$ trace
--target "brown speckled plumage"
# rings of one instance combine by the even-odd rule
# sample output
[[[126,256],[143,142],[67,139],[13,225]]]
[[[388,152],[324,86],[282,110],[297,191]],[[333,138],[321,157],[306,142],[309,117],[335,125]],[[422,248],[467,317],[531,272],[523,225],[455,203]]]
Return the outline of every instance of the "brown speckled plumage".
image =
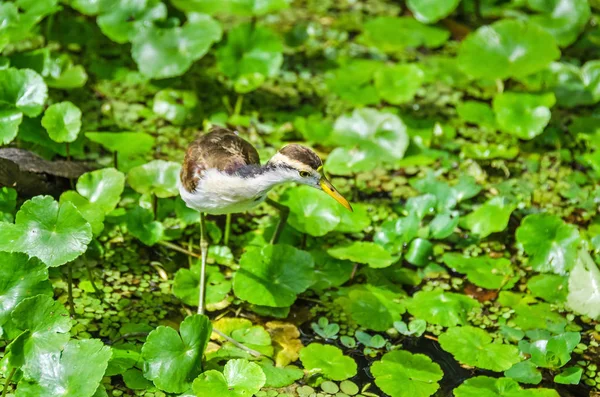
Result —
[[[240,137],[234,132],[228,129],[219,127],[214,127],[208,133],[198,136],[190,145],[186,153],[180,176],[183,185],[188,191],[192,192],[195,190],[203,170],[214,168],[224,172],[233,173],[243,166],[253,164],[260,165],[260,159],[257,151],[251,144]]]
[[[295,160],[307,165],[314,170],[316,170],[323,165],[322,161],[316,153],[312,150],[308,148],[298,144],[288,144],[282,148],[279,152],[284,155],[291,159]]]

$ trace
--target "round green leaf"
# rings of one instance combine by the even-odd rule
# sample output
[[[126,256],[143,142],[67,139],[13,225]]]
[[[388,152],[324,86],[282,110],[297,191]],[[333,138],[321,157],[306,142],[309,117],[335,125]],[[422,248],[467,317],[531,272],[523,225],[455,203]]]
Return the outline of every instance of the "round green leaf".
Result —
[[[281,196],[280,203],[290,208],[290,215],[288,219],[289,224],[300,232],[309,234],[313,236],[322,236],[335,229],[340,222],[340,212],[345,211],[338,203],[318,190],[308,186],[303,185],[296,187],[290,188]]]
[[[373,363],[370,370],[374,377],[376,385],[387,394],[393,397],[427,397],[433,395],[439,388],[438,382],[442,379],[443,375],[441,368],[428,357],[422,354],[412,354],[406,351],[400,350],[397,350],[386,353],[380,360]]]
[[[49,196],[37,196],[23,204],[16,216],[15,224],[0,223],[0,250],[11,252],[24,252],[31,256],[35,256],[42,260],[48,267],[56,267],[73,260],[85,252],[92,237],[91,227],[78,211],[74,205],[68,202],[60,204]]]
[[[534,384],[539,384],[542,379],[542,375],[538,367],[529,360],[525,360],[527,361],[522,361],[513,365],[511,368],[504,372],[504,375],[521,383]]]
[[[16,306],[11,315],[14,324],[18,329],[30,331],[21,342],[18,349],[10,348],[11,356],[18,355],[22,357],[23,363],[20,368],[28,379],[36,379],[44,370],[44,355],[59,353],[68,341],[70,336],[68,332],[71,328],[72,324],[69,314],[62,304],[45,295],[40,295],[23,300]]]
[[[98,8],[100,15],[97,19],[98,26],[107,37],[116,42],[122,44],[132,40],[144,29],[144,25],[153,21],[164,20],[167,16],[167,6],[159,0],[99,0]]]
[[[367,45],[373,46],[386,53],[402,52],[405,48],[417,48],[423,46],[429,48],[435,48],[440,46],[448,40],[450,33],[443,29],[425,25],[413,18],[409,17],[400,17],[382,16],[368,21],[363,25],[364,29],[359,41]]]
[[[525,217],[516,232],[516,239],[522,245],[524,250],[529,256],[529,265],[535,270],[539,272],[551,272],[559,274],[564,274],[571,270],[575,264],[580,238],[578,230],[576,226],[568,224],[555,215],[544,213],[539,214],[532,214]]]
[[[153,194],[160,198],[172,197],[178,195],[178,190],[177,183],[179,176],[180,166],[178,163],[161,160],[155,160],[137,167],[132,168],[127,175],[128,182],[135,191],[142,194]]]
[[[326,162],[326,167],[328,172],[335,175],[352,175],[361,172],[373,170],[373,160],[377,158],[377,151],[371,151],[367,149],[362,149],[358,147],[351,148],[337,147],[328,156]]]
[[[568,290],[568,276],[563,276],[551,274],[540,274],[532,277],[528,280],[527,285],[528,288],[534,296],[539,297],[550,303],[558,303],[566,301]]]
[[[198,314],[187,317],[181,324],[179,333],[172,328],[161,325],[149,334],[143,346],[141,351],[144,362],[144,375],[147,379],[152,380],[159,389],[172,393],[180,393],[190,388],[194,379],[202,372],[202,356],[210,338],[212,326],[208,317]]]
[[[125,178],[124,174],[113,168],[106,168],[82,174],[76,183],[77,191],[91,203],[101,209],[104,213],[108,213],[116,208],[124,188]]]
[[[304,371],[294,366],[280,367],[276,367],[270,362],[264,361],[259,364],[264,373],[266,378],[265,387],[270,387],[277,388],[289,386],[304,376]]]
[[[485,25],[469,35],[462,43],[458,55],[458,62],[465,72],[475,78],[498,79],[525,76],[542,70],[552,62],[560,57],[560,52],[553,37],[543,29],[534,24],[516,20],[505,19],[489,25]]]
[[[570,367],[564,369],[561,373],[556,375],[554,378],[554,382],[561,384],[569,384],[576,385],[580,383],[581,377],[583,373],[583,368],[579,367]]]
[[[560,46],[565,47],[573,43],[584,29],[591,15],[590,5],[587,0],[528,0],[527,3],[532,10],[540,12],[541,14],[530,17],[530,21],[540,26],[552,35]]]
[[[384,247],[389,252],[402,252],[404,246],[414,239],[417,235],[420,225],[420,220],[416,213],[411,213],[406,217],[401,218],[394,220],[388,220],[384,222],[374,236],[374,242]]]
[[[456,8],[460,2],[460,0],[407,0],[407,6],[412,12],[416,19],[424,23],[434,23],[444,18],[452,13]]]
[[[335,228],[336,231],[344,233],[360,233],[365,231],[365,229],[369,227],[371,223],[371,217],[368,206],[363,204],[358,203],[353,205],[353,211],[339,210],[340,222]]]
[[[481,238],[484,238],[493,233],[503,231],[507,226],[511,214],[517,206],[517,205],[505,197],[497,196],[488,201],[460,220],[460,224],[467,229]]]
[[[454,253],[445,253],[442,259],[445,264],[456,271],[461,273],[465,273],[470,281],[477,286],[488,289],[500,289],[514,274],[510,260],[505,258],[492,258],[487,256],[475,257],[469,257]]]
[[[23,118],[23,113],[17,109],[0,109],[0,145],[5,145],[9,143],[16,137],[21,123]]]
[[[162,223],[154,220],[154,216],[150,210],[137,206],[135,208],[127,212],[127,227],[129,232],[145,244],[151,246],[155,244],[163,238],[164,230]]]
[[[34,71],[29,69],[21,69],[10,68],[6,69],[0,69],[0,101],[5,109],[17,110],[30,117],[36,117],[42,112],[47,96],[47,87],[42,77]]]
[[[328,379],[340,381],[350,378],[356,375],[357,371],[357,367],[356,362],[352,358],[345,356],[341,350],[334,346],[315,343],[311,343],[299,352],[300,359],[303,365],[306,370],[321,373]]]
[[[237,26],[229,31],[226,43],[218,49],[216,54],[219,69],[228,77],[232,79],[236,79],[240,78],[246,79],[248,75],[260,74],[266,77],[273,77],[278,73],[283,61],[283,46],[281,38],[274,32],[267,28],[255,26],[249,23],[245,23]]]
[[[76,10],[85,15],[92,16],[97,15],[99,12],[100,0],[71,0],[67,3]]]
[[[551,118],[551,113],[550,109],[555,103],[555,96],[551,93],[540,95],[506,92],[495,96],[493,100],[493,107],[500,130],[515,136],[521,139],[531,139],[541,134],[544,130]]]
[[[381,62],[377,61],[357,59],[349,62],[338,68],[326,76],[327,87],[338,96],[353,105],[371,105],[379,103],[380,99],[377,91],[373,84],[373,80],[376,71],[384,66]]]
[[[392,265],[397,259],[392,256],[385,248],[380,245],[370,242],[356,241],[347,246],[335,247],[328,250],[328,254],[335,258],[355,262],[366,264],[373,268],[383,268]]]
[[[314,274],[316,282],[310,288],[314,290],[319,291],[334,287],[340,286],[349,280],[352,272],[353,264],[348,261],[339,260],[332,257],[325,252],[320,250],[315,250],[310,252],[314,260],[315,265]]]
[[[193,91],[188,91],[169,89],[165,89],[158,92],[154,98],[153,109],[154,113],[162,117],[176,125],[181,125],[185,123],[192,114],[192,111],[198,106],[198,99],[196,95]]]
[[[422,84],[424,79],[424,74],[420,67],[415,64],[400,64],[380,69],[375,72],[375,85],[381,98],[390,103],[395,105],[406,103],[413,101],[415,95]]]
[[[52,104],[46,111],[41,121],[42,125],[46,130],[51,139],[57,142],[72,142],[76,140],[81,128],[81,122],[82,112],[78,107],[69,101]]]
[[[516,381],[508,378],[495,378],[484,376],[477,376],[467,380],[453,391],[455,397],[559,397],[559,395],[555,390],[539,388],[537,389],[522,389]]]
[[[495,128],[496,124],[495,114],[487,103],[476,101],[465,101],[458,104],[456,108],[458,116],[465,122],[478,125],[482,127]]]
[[[154,145],[155,141],[154,137],[145,133],[125,132],[114,133],[98,132],[88,132],[84,135],[92,141],[98,143],[111,152],[117,152],[123,155],[128,156],[146,154],[151,151]]]
[[[3,280],[0,284],[0,327],[9,320],[11,313],[16,306],[25,299],[29,297],[46,295],[53,296],[52,287],[48,279],[48,274],[47,267],[36,258],[28,258],[27,255],[20,253],[14,253],[0,252],[0,280]]]
[[[221,39],[222,31],[220,24],[209,16],[204,15],[195,18],[181,27],[163,28],[153,27],[143,30],[137,34],[132,42],[132,56],[142,74],[153,79],[159,79],[179,76],[186,72],[194,62],[203,57],[214,43]]]
[[[467,296],[455,293],[437,290],[433,291],[418,291],[407,303],[407,310],[414,316],[430,323],[437,324],[446,327],[450,327],[458,325],[463,325],[467,323],[467,317],[470,312],[474,312],[480,310],[480,305],[478,301]]]
[[[347,297],[342,297],[336,300],[352,318],[355,321],[361,326],[367,329],[371,329],[377,331],[385,331],[391,328],[395,322],[401,320],[401,316],[406,310],[403,303],[402,295],[388,290],[370,285],[362,286],[363,285],[350,288],[347,293]]]
[[[91,226],[93,236],[98,236],[103,231],[105,215],[101,208],[98,207],[89,202],[89,200],[78,193],[70,190],[65,192],[60,196],[59,203],[62,204],[66,202],[73,204],[82,216]]]
[[[596,319],[600,319],[600,290],[598,287],[600,284],[600,270],[587,251],[581,250],[579,254],[574,268],[571,270],[568,283],[569,291],[567,298],[567,307],[576,312],[590,317]]]
[[[215,396],[224,397],[238,397],[251,396],[258,392],[265,383],[266,379],[265,375],[259,365],[244,359],[233,359],[226,363],[222,373],[215,370],[206,371],[193,381],[193,391],[197,397],[211,397]]]
[[[193,268],[191,269],[180,269],[176,272],[172,289],[173,294],[180,299],[186,304],[193,306],[198,306],[199,298],[199,285],[200,273],[199,268]],[[224,275],[216,268],[210,266],[207,272],[207,276],[205,297],[206,301],[207,309],[211,311],[211,306],[223,301],[231,290],[232,286],[232,282],[226,279]]]
[[[89,397],[93,395],[101,381],[112,353],[110,348],[97,339],[87,339],[85,340],[70,340],[66,345],[63,351],[44,357],[44,363],[52,363],[40,366],[41,374],[33,381],[21,380],[17,388],[19,397],[38,397],[42,396],[65,397]]]
[[[314,283],[313,271],[314,263],[310,254],[287,245],[269,245],[259,249],[253,249],[246,252],[240,259],[240,268],[235,275],[233,281],[234,293],[241,299],[257,305],[276,307],[283,307],[290,306],[295,300],[297,295],[305,291]]]
[[[508,369],[521,360],[518,348],[512,345],[492,343],[492,337],[484,330],[470,326],[449,328],[446,332],[439,336],[439,342],[442,348],[452,354],[460,362],[471,366],[494,371],[503,371]]]

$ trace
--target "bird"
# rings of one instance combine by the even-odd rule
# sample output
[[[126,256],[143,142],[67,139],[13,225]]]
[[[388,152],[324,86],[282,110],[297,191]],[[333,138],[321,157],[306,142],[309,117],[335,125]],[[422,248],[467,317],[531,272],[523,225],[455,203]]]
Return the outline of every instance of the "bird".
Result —
[[[293,182],[309,186],[323,191],[351,212],[353,208],[324,175],[322,159],[311,149],[296,143],[284,145],[266,164],[261,165],[259,154],[254,146],[239,136],[237,132],[227,128],[215,126],[207,133],[200,133],[187,149],[182,166],[178,185],[180,197],[189,208],[200,211],[200,225],[201,271],[199,285],[199,297],[198,314],[204,314],[204,297],[208,241],[206,237],[205,215],[227,215],[226,235],[232,213],[244,212],[265,201],[280,211],[280,217],[271,241],[272,245],[277,242],[289,215],[289,208],[267,197],[269,191],[277,185]]]

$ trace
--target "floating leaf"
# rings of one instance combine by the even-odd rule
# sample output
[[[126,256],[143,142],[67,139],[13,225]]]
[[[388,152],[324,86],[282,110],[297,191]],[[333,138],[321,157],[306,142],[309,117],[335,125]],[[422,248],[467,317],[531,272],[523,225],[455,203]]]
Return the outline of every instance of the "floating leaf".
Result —
[[[448,31],[435,27],[425,25],[414,19],[409,17],[398,17],[384,16],[372,19],[364,23],[362,35],[359,37],[359,41],[367,45],[373,46],[384,52],[398,52],[402,51],[406,48],[417,48],[423,46],[429,48],[439,47],[447,41],[450,35]]]
[[[391,265],[397,260],[392,255],[381,246],[372,242],[356,241],[348,245],[329,249],[327,253],[333,257],[338,259],[345,260],[366,264],[373,268],[383,268]]]
[[[430,323],[437,324],[446,327],[450,327],[458,325],[465,325],[467,322],[467,317],[470,312],[474,312],[480,309],[480,304],[474,299],[464,295],[438,290],[433,291],[418,291],[407,303],[407,310],[414,316],[422,319]]]
[[[127,227],[129,232],[145,244],[151,246],[155,244],[163,238],[164,230],[162,223],[155,221],[151,211],[142,207],[136,206],[135,208],[127,212]]]
[[[359,60],[353,60],[341,66],[326,76],[327,88],[344,100],[354,105],[373,105],[379,103],[380,100],[378,91],[374,86],[373,81],[376,71],[383,67],[382,63],[377,61],[357,59]]]
[[[258,392],[265,383],[266,378],[261,368],[258,364],[242,359],[230,360],[226,363],[222,373],[215,370],[210,370],[203,373],[193,382],[193,388],[194,392],[197,397],[211,397],[217,395],[220,397],[232,397],[251,396]]]
[[[172,0],[173,5],[183,11],[188,12],[195,12],[211,14],[226,15],[253,16],[259,16],[285,9],[289,6],[289,0],[208,0],[197,0],[193,1],[185,0]]]
[[[20,340],[18,351],[14,347],[10,347],[11,359],[16,355],[24,361],[20,368],[24,373],[25,377],[29,379],[37,379],[44,371],[45,362],[43,357],[46,355],[59,353],[70,339],[69,331],[72,325],[71,320],[67,311],[62,304],[45,295],[40,295],[22,300],[14,309],[11,316],[14,324],[18,329],[30,331]]]
[[[153,194],[160,198],[172,197],[178,195],[178,190],[177,183],[179,176],[180,166],[178,163],[161,160],[155,160],[137,167],[132,168],[127,175],[128,182],[134,190],[142,194]]]
[[[542,70],[552,62],[560,57],[560,52],[553,37],[543,29],[534,24],[512,19],[505,19],[489,25],[484,25],[471,34],[462,42],[458,55],[458,62],[465,72],[475,78],[496,79],[525,76]]]
[[[218,49],[216,53],[218,66],[222,73],[228,77],[235,80],[258,74],[268,78],[273,77],[278,73],[283,61],[283,45],[279,36],[268,28],[255,26],[249,23],[245,23],[237,26],[229,31],[226,43]]]
[[[194,380],[202,372],[202,357],[208,343],[212,329],[210,321],[206,316],[198,314],[187,317],[181,324],[179,333],[172,328],[161,325],[149,334],[141,350],[144,361],[144,375],[147,379],[152,380],[159,389],[172,393],[180,393],[188,389]]]
[[[81,128],[81,119],[82,113],[80,109],[71,102],[67,101],[51,105],[46,111],[41,121],[42,125],[47,131],[50,138],[57,142],[71,142],[75,141]]]
[[[586,0],[552,0],[548,1],[542,0],[528,0],[527,3],[530,8],[541,13],[530,17],[529,20],[543,28],[553,36],[559,45],[564,47],[573,43],[584,29],[591,15],[590,6]]]
[[[443,349],[451,353],[460,362],[471,366],[494,371],[503,371],[508,369],[521,360],[518,348],[512,345],[492,343],[492,337],[484,330],[470,326],[450,328],[444,333],[439,336],[439,342]]]
[[[493,106],[500,130],[523,139],[529,140],[541,134],[544,130],[551,118],[551,113],[550,109],[556,102],[554,94],[550,93],[538,95],[523,93],[505,92],[495,96],[493,100]]]
[[[48,273],[47,268],[42,262],[35,258],[28,258],[27,255],[20,253],[14,253],[0,252],[0,279],[3,280],[0,286],[0,327],[6,323],[10,318],[10,314],[17,305],[25,299],[36,295],[43,296],[53,296],[52,287],[48,279]]]
[[[333,230],[340,222],[340,212],[345,211],[337,202],[329,198],[324,194],[316,189],[308,186],[303,185],[287,189],[280,199],[280,203],[290,208],[290,215],[288,219],[289,224],[300,232],[309,234],[313,236],[322,236]]]
[[[257,305],[276,307],[283,307],[290,306],[295,300],[297,295],[305,291],[314,281],[313,275],[314,261],[308,252],[299,250],[291,246],[278,244],[265,246],[261,249],[248,250],[240,259],[240,268],[234,276],[233,285],[235,294],[241,299]]]
[[[479,397],[483,396],[488,397],[559,397],[559,395],[555,390],[541,388],[535,389],[522,389],[517,382],[508,378],[495,378],[484,376],[478,376],[466,380],[464,383],[454,390],[455,397]]]
[[[535,270],[541,272],[551,272],[559,274],[564,274],[574,267],[576,260],[578,247],[580,243],[579,233],[577,227],[566,223],[556,216],[551,214],[543,213],[538,214],[532,214],[525,217],[516,232],[516,239],[522,245],[524,250],[530,257],[528,263]]]
[[[55,396],[57,392],[65,396],[74,397],[89,397],[93,395],[101,381],[112,353],[110,348],[97,339],[87,339],[85,340],[70,340],[66,345],[62,353],[57,353],[44,357],[44,362],[49,364],[40,366],[41,374],[33,381],[21,380],[18,385],[19,396],[26,397]]]
[[[552,336],[548,333],[542,337],[536,337],[526,348],[526,352],[531,355],[530,361],[539,367],[554,369],[559,368],[567,364],[571,358],[571,353],[575,348],[582,338],[579,332],[566,332]],[[523,345],[523,340],[519,345],[521,349]]]
[[[527,281],[527,286],[533,295],[541,298],[550,303],[558,303],[566,301],[568,290],[568,276],[563,276],[551,274],[540,274],[532,277]]]
[[[16,216],[15,224],[0,223],[0,249],[9,252],[24,252],[31,256],[35,256],[42,260],[48,267],[56,267],[73,260],[85,252],[92,237],[91,225],[82,217],[73,204],[67,202],[60,204],[49,196],[37,196],[24,203]]]
[[[198,105],[198,99],[196,95],[193,91],[189,91],[169,89],[163,89],[154,96],[153,109],[154,113],[160,116],[176,125],[183,125],[191,116],[193,111]]]
[[[505,258],[500,258],[496,259],[488,257],[468,257],[454,253],[445,253],[442,259],[448,266],[461,273],[466,273],[468,279],[474,284],[480,287],[488,289],[500,289],[514,274],[510,260]]]
[[[264,373],[266,378],[265,387],[270,387],[277,388],[289,386],[304,376],[304,371],[294,366],[289,366],[281,368],[279,367],[275,367],[272,363],[264,361],[259,364]]]
[[[566,304],[570,309],[578,313],[583,314],[595,319],[600,318],[600,270],[589,254],[583,250],[579,252],[574,268],[571,271],[569,277],[569,291]]]
[[[401,321],[401,315],[405,312],[405,308],[402,295],[388,290],[370,285],[359,285],[351,288],[343,292],[346,296],[337,299],[336,302],[341,305],[344,309],[360,326],[377,331],[385,331],[392,327],[395,321]]]
[[[567,384],[576,385],[580,383],[581,377],[583,373],[583,368],[579,367],[570,367],[564,369],[561,373],[556,375],[554,378],[554,382],[561,384]]]
[[[418,20],[424,23],[434,23],[444,18],[452,13],[456,8],[460,2],[460,0],[408,0],[407,5],[417,20]]]
[[[376,233],[374,237],[374,242],[381,245],[389,252],[402,252],[404,246],[406,245],[416,237],[420,226],[420,220],[417,214],[410,213],[407,217],[386,221],[382,224],[380,229]]]
[[[390,103],[395,105],[411,102],[414,98],[424,79],[424,74],[420,67],[415,64],[401,64],[393,66],[381,68],[374,73],[375,82],[375,86],[381,98]]]
[[[366,205],[358,203],[359,204],[353,204],[353,212],[342,210],[339,211],[340,219],[340,223],[336,226],[335,230],[344,233],[358,233],[363,232],[371,225],[371,216]]]
[[[311,289],[318,291],[342,285],[349,280],[352,272],[353,264],[349,261],[339,260],[330,256],[325,252],[320,250],[310,251],[315,263],[314,276],[316,282],[311,287]]]
[[[428,357],[422,354],[414,354],[401,350],[396,350],[386,353],[380,360],[373,363],[370,370],[374,377],[376,385],[387,394],[393,397],[427,397],[433,395],[439,388],[438,382],[442,379],[443,375],[441,368]]]
[[[511,368],[504,372],[504,375],[521,383],[534,384],[539,384],[542,379],[542,375],[540,371],[535,364],[534,364],[529,360],[525,360],[527,361],[522,361],[513,365]]]
[[[121,195],[124,189],[125,178],[124,174],[113,168],[106,168],[86,173],[80,176],[77,182],[77,191],[91,203],[101,209],[104,213],[108,213],[115,209],[120,200]]]
[[[219,22],[206,15],[198,15],[181,27],[162,28],[153,27],[139,31],[132,42],[132,56],[142,74],[153,79],[161,79],[179,76],[186,72],[194,62],[203,57],[214,43],[221,39],[222,29]]]
[[[496,196],[488,201],[466,216],[461,219],[460,224],[481,238],[484,238],[493,233],[502,231],[507,227],[510,215],[518,207],[515,203],[504,197]]]
[[[495,115],[491,108],[487,103],[476,101],[465,101],[458,104],[456,108],[458,116],[464,121],[471,124],[475,124],[487,128],[494,129],[496,125]]]
[[[107,37],[116,42],[122,44],[134,39],[142,28],[143,24],[158,20],[164,20],[167,16],[167,6],[159,0],[99,0],[98,9],[100,15],[97,19],[98,26]]]
[[[321,373],[328,379],[340,381],[350,378],[356,375],[357,371],[357,367],[356,363],[352,358],[345,356],[341,350],[335,346],[312,343],[300,351],[300,359],[303,365],[306,370]]]
[[[462,175],[454,185],[450,185],[438,179],[433,172],[428,172],[425,178],[417,179],[412,179],[409,184],[422,193],[426,193],[435,196],[437,204],[437,211],[442,212],[452,209],[460,202],[476,196],[481,190],[481,186],[478,185],[472,176]],[[433,215],[432,211],[420,214],[420,219],[426,215]],[[431,199],[420,195],[421,200],[432,201]],[[413,201],[413,206],[418,203]]]

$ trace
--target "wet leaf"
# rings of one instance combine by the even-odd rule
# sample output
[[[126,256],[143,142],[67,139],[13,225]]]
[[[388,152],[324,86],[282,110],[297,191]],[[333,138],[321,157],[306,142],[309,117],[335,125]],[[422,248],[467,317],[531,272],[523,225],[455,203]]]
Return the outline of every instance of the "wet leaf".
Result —
[[[278,244],[265,246],[261,249],[248,250],[240,259],[240,268],[235,275],[233,281],[234,293],[241,299],[259,305],[275,307],[283,307],[290,306],[295,300],[297,295],[305,291],[314,282],[313,273],[314,263],[312,258],[308,252],[299,250],[291,246]]]
[[[524,93],[505,92],[495,96],[493,102],[493,106],[494,110],[500,130],[523,139],[529,140],[541,134],[544,130],[551,118],[551,113],[550,109],[556,102],[554,94],[550,93],[542,95],[536,95]]]
[[[305,369],[312,372],[321,373],[328,379],[340,381],[353,377],[357,372],[357,367],[356,363],[352,358],[345,356],[341,350],[335,346],[312,343],[300,351],[300,359]]]
[[[460,362],[468,365],[498,372],[503,371],[508,369],[521,360],[517,347],[505,344],[492,343],[492,337],[484,330],[470,326],[450,328],[443,334],[439,336],[439,342],[443,349],[451,353]]]
[[[179,176],[180,164],[174,162],[161,160],[154,160],[149,163],[130,169],[126,179],[133,189],[142,194],[153,194],[160,198],[172,197],[178,195],[178,190],[177,183]]]
[[[19,396],[26,397],[55,396],[57,391],[62,395],[72,397],[88,397],[93,395],[99,384],[107,367],[111,354],[110,348],[97,339],[87,339],[85,340],[72,340],[67,343],[63,351],[44,356],[40,366],[41,372],[35,381],[21,380],[18,385]]]
[[[580,382],[583,371],[582,367],[569,367],[564,369],[561,373],[556,375],[554,378],[554,382],[561,384],[569,384],[576,385]]]
[[[103,210],[89,202],[89,200],[78,193],[74,191],[66,191],[60,196],[59,203],[61,204],[68,202],[72,204],[86,221],[90,224],[93,236],[97,236],[104,230],[104,223],[105,215]]]
[[[525,76],[540,71],[553,61],[560,57],[560,52],[553,37],[543,29],[534,24],[516,20],[505,19],[479,28],[468,36],[462,43],[458,55],[458,61],[463,70],[474,78],[497,79]]]
[[[216,395],[224,397],[238,397],[255,395],[265,383],[266,378],[261,368],[258,364],[242,359],[230,360],[226,363],[222,373],[215,370],[210,370],[203,373],[193,382],[193,389],[197,397],[211,397]]]
[[[533,10],[541,13],[530,17],[530,21],[540,26],[552,35],[556,40],[559,45],[564,47],[573,43],[584,29],[590,17],[591,13],[590,7],[587,1],[583,0],[569,0],[565,1],[553,0],[548,1],[540,0],[528,0],[527,4]]]
[[[50,138],[57,142],[71,142],[75,141],[81,128],[81,120],[82,114],[80,109],[71,102],[67,101],[50,105],[41,120],[42,125],[47,131]]]
[[[0,327],[9,321],[11,313],[16,306],[26,298],[37,296],[52,296],[52,287],[48,279],[48,273],[47,268],[42,262],[35,258],[28,258],[27,255],[20,253],[14,253],[0,252],[0,279],[4,280],[0,286]]]
[[[123,44],[134,39],[143,28],[144,24],[149,22],[166,19],[167,15],[167,9],[165,4],[158,0],[100,0],[97,7],[100,14],[97,19],[97,24],[105,35],[115,42]]]
[[[434,23],[451,14],[456,8],[460,2],[460,0],[408,0],[407,5],[414,15],[416,19],[424,23]]]
[[[273,387],[277,388],[289,386],[304,376],[304,371],[294,366],[289,366],[281,368],[273,366],[272,363],[264,361],[259,364],[264,372],[266,378],[265,387]]]
[[[392,397],[427,397],[433,395],[439,388],[438,382],[442,379],[443,375],[441,368],[428,357],[422,354],[412,354],[406,351],[400,350],[397,350],[386,353],[380,360],[373,363],[370,370],[374,377],[376,385],[386,393]]]
[[[120,200],[121,195],[124,189],[125,178],[124,174],[113,168],[105,168],[94,171],[83,174],[77,181],[77,191],[84,197],[88,199],[90,203],[99,208],[105,213],[108,213],[115,209]]]
[[[535,270],[541,272],[551,272],[559,274],[564,274],[574,267],[576,259],[578,247],[580,243],[579,233],[577,227],[566,223],[556,216],[545,213],[532,214],[525,217],[516,232],[516,239],[522,245],[524,250],[529,256],[529,265]]]
[[[67,202],[60,204],[49,196],[37,196],[23,204],[16,216],[15,224],[0,223],[0,250],[11,252],[24,252],[31,256],[35,256],[42,260],[48,267],[56,267],[73,260],[85,252],[92,237],[91,225],[82,217],[73,204]]]
[[[504,197],[498,196],[491,199],[466,216],[461,219],[460,224],[464,227],[469,230],[480,238],[484,238],[493,233],[500,232],[507,227],[510,215],[516,209],[517,204]]]
[[[206,316],[198,314],[187,317],[181,324],[179,333],[170,327],[160,326],[149,334],[142,348],[142,357],[144,361],[144,377],[152,381],[159,389],[173,393],[180,393],[188,389],[194,380],[202,372],[202,358],[211,334],[212,328],[210,321]]]
[[[534,364],[529,360],[525,360],[527,361],[522,361],[513,365],[511,368],[504,372],[504,375],[521,383],[534,384],[539,384],[542,380],[542,375],[540,371],[535,364]]]
[[[34,71],[29,69],[21,69],[9,68],[7,69],[0,69],[0,101],[2,102],[4,110],[17,111],[29,117],[35,117],[42,113],[47,96],[47,87],[42,77]]]
[[[580,251],[577,258],[575,265],[570,274],[568,283],[569,291],[566,304],[571,310],[588,316],[595,319],[600,318],[600,270],[589,254],[585,251]]]
[[[438,290],[432,291],[420,291],[413,295],[412,299],[407,301],[407,310],[414,316],[422,319],[429,323],[437,324],[446,327],[450,327],[458,325],[465,325],[467,322],[467,317],[468,313],[476,311],[480,309],[480,304],[474,299],[460,294]]]
[[[541,298],[550,303],[558,303],[566,301],[568,290],[568,276],[563,276],[551,274],[540,274],[530,278],[527,283],[527,286],[533,295]]]

